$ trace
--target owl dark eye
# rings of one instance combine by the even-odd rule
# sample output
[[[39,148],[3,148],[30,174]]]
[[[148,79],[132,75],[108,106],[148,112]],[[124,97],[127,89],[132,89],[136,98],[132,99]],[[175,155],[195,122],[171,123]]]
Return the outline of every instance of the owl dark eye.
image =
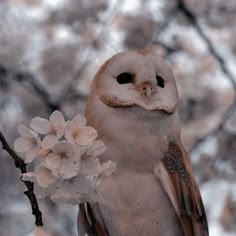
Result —
[[[162,88],[166,87],[165,86],[165,82],[163,78],[161,76],[157,75],[156,74],[157,85]]]
[[[119,84],[123,84],[130,83],[133,81],[133,75],[129,73],[125,72],[120,74],[116,77],[116,79]]]

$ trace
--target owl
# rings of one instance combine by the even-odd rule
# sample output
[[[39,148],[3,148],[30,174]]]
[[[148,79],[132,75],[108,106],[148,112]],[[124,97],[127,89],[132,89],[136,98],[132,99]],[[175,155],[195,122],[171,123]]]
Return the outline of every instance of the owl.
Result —
[[[78,231],[80,236],[87,235],[106,236],[110,235],[115,236],[208,236],[208,226],[204,208],[200,193],[194,178],[190,161],[180,139],[180,124],[178,114],[178,94],[175,79],[171,69],[163,59],[150,50],[142,51],[128,51],[117,54],[103,64],[94,78],[86,109],[86,117],[89,124],[97,129],[99,137],[106,145],[107,149],[101,156],[101,162],[111,160],[117,163],[117,168],[111,176],[102,181],[97,192],[98,198],[97,202],[87,202],[80,204],[78,216]]]

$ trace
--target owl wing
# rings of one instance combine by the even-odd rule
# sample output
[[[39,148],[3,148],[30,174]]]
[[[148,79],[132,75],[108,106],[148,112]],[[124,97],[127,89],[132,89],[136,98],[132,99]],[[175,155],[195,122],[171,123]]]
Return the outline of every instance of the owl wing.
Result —
[[[181,144],[175,144],[171,143],[167,152],[163,160],[158,163],[154,170],[155,174],[159,178],[163,188],[170,200],[177,214],[183,229],[185,236],[209,236],[207,221],[201,195],[192,173],[192,169],[190,161],[188,156],[186,152]]]
[[[109,234],[105,225],[102,218],[99,207],[97,203],[91,204],[90,204],[86,202],[84,203],[79,204],[79,210],[77,223],[79,236],[109,236]]]

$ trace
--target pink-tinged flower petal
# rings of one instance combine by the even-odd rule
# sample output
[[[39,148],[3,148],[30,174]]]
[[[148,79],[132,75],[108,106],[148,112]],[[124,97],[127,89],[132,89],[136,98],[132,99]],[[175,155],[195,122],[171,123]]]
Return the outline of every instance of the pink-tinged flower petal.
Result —
[[[111,161],[111,160],[108,161],[102,164],[102,170],[103,168],[102,174],[106,176],[110,176],[115,170],[117,165],[116,163]]]
[[[67,159],[62,159],[61,162],[61,169],[60,167],[59,174],[63,177],[61,178],[68,179],[69,179],[77,175],[79,171],[80,165],[79,166],[79,161],[74,161],[76,160],[72,161]]]
[[[38,155],[38,157],[44,158],[45,157],[49,154],[50,150],[48,149],[44,149],[40,148],[40,149],[37,155]]]
[[[92,185],[97,186],[101,183],[100,182],[99,175],[97,174],[93,175],[93,174],[89,175],[85,178],[90,181],[91,181]]]
[[[61,190],[56,192],[50,196],[53,201],[57,203],[67,203],[75,205],[77,205],[81,203],[80,198],[81,200],[82,196],[80,193],[71,192],[68,192]],[[86,233],[85,235],[87,235]]]
[[[37,132],[37,133],[42,134],[44,135],[49,133],[50,131],[50,125],[48,120],[47,119],[39,118],[41,117],[36,117],[32,119],[30,123],[30,127]]]
[[[26,138],[20,137],[16,139],[14,143],[14,148],[16,152],[27,152],[31,149],[34,144],[33,143],[34,140],[31,138]]]
[[[66,128],[62,127],[64,128],[57,128],[56,133],[56,137],[57,135],[58,141],[64,134],[64,129]]]
[[[30,138],[35,137],[38,135],[26,126],[22,125],[19,125],[17,128],[17,132],[23,137]]]
[[[52,151],[58,154],[64,153],[68,154],[66,153],[70,150],[72,150],[74,154],[77,150],[75,145],[65,141],[59,141],[56,145],[52,147]]]
[[[55,111],[50,115],[49,119],[55,129],[64,129],[65,125],[65,120],[63,115],[62,112],[61,112],[57,110]]]
[[[41,227],[36,227],[35,231],[34,232],[34,236],[51,236],[51,234],[46,231]]]
[[[49,149],[53,147],[58,141],[59,140],[57,136],[53,134],[48,134],[47,137],[46,135],[42,141],[42,145],[43,149]]]
[[[36,176],[35,172],[28,172],[24,174],[22,174],[22,180],[27,181],[36,182]]]
[[[36,146],[34,147],[29,151],[25,154],[25,162],[28,163],[32,162],[33,160],[37,155],[39,151],[40,147]]]
[[[49,169],[51,170],[55,169],[59,169],[60,167],[61,162],[60,157],[59,155],[54,153],[50,153],[44,160],[43,165]]]
[[[94,141],[93,143],[86,148],[86,153],[89,157],[90,156],[96,157],[100,155],[104,152],[106,151],[106,147],[104,143],[101,141]]]
[[[47,156],[45,160],[45,166],[51,169],[54,175],[59,177],[59,176],[66,179],[74,177],[79,171],[80,153],[80,149],[75,145],[65,141],[61,141],[55,145],[52,149],[53,153],[52,153]],[[49,159],[52,155],[56,155],[57,163],[49,166],[47,162],[51,160]]]
[[[74,192],[78,192],[77,191],[82,194],[87,194],[91,188],[92,187],[91,185],[91,181],[87,179],[82,176],[78,175],[75,180],[75,185],[74,183],[75,187]]]
[[[86,125],[86,121],[85,117],[79,114],[73,118],[71,122],[72,127],[71,125],[72,130],[73,130],[79,127],[84,127]]]
[[[60,141],[52,147],[52,150],[53,152],[58,154],[59,156],[62,152],[63,153],[67,152],[68,148],[68,147],[72,147],[70,145],[70,143],[68,143],[65,141]]]
[[[74,143],[74,139],[72,135],[71,122],[72,121],[68,121],[66,124],[65,129],[65,137],[68,142],[73,143]]]
[[[54,183],[56,179],[55,178],[52,174],[52,172],[48,169],[41,165],[42,166],[38,166],[38,168],[36,170],[36,178],[39,185],[41,187],[45,188]]]
[[[98,158],[94,157],[90,157],[86,159],[81,162],[81,168],[80,173],[85,176],[92,174],[94,174],[98,175],[102,171],[102,167]]]
[[[81,159],[80,156],[81,158],[81,148],[77,145],[72,144],[70,143],[66,143],[68,144],[67,148],[67,152],[66,153],[70,160],[73,161],[71,160],[77,161]]]
[[[89,145],[96,139],[97,135],[97,131],[92,127],[81,127],[79,131],[78,135],[76,135],[75,140],[76,143],[80,145]]]

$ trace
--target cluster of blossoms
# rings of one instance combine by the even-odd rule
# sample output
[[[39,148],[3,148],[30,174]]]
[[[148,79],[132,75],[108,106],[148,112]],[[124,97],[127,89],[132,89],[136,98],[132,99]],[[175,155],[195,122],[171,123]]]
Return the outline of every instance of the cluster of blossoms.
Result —
[[[86,125],[86,120],[84,116],[80,115],[75,116],[72,120],[65,121],[63,114],[59,111],[55,111],[50,115],[49,120],[38,117],[33,118],[30,123],[30,128],[23,125],[19,125],[17,130],[21,137],[16,139],[14,144],[15,152],[24,153],[26,163],[31,163],[34,159],[35,168],[33,172],[29,172],[23,175],[23,180],[34,181],[36,195],[42,198],[48,196],[54,201],[75,204],[88,200],[95,200],[96,196],[95,191],[101,180],[105,177],[110,175],[115,170],[116,164],[110,160],[101,164],[98,157],[107,149],[102,141],[97,140],[97,131],[92,127]]]

